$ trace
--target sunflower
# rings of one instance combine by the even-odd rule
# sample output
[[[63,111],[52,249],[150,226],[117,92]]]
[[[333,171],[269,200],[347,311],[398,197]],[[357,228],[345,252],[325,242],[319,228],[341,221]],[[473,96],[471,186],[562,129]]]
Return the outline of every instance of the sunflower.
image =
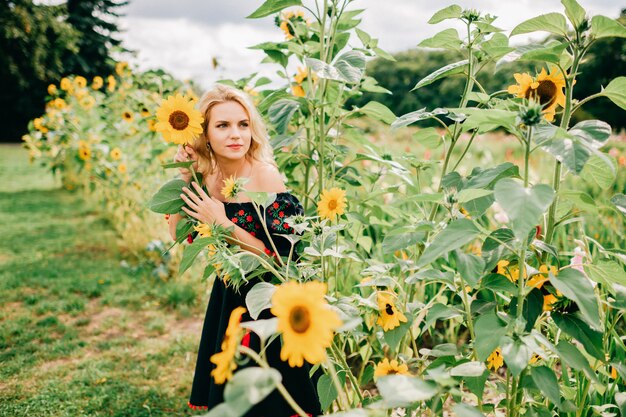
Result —
[[[343,215],[346,207],[346,191],[338,188],[331,188],[333,189],[323,191],[317,209],[320,216],[333,221],[337,215]]]
[[[213,376],[217,384],[222,384],[231,379],[237,366],[234,360],[237,352],[237,347],[244,332],[239,324],[243,315],[247,310],[243,307],[236,307],[231,313],[228,326],[225,333],[221,346],[222,351],[211,356],[210,361],[217,366],[211,372],[211,376]]]
[[[205,223],[200,223],[196,226],[194,226],[194,230],[198,232],[198,234],[201,238],[205,238],[210,237],[213,235],[212,227]],[[214,244],[208,244],[208,256],[210,257],[214,256],[217,252],[216,248]]]
[[[306,95],[306,94],[302,86],[300,85],[292,85],[291,90],[292,90],[292,94],[297,97],[305,97]]]
[[[377,301],[379,309],[379,314],[377,324],[382,326],[384,331],[391,330],[399,326],[401,322],[407,322],[406,316],[395,307],[395,294],[388,292],[378,292],[377,297]]]
[[[92,86],[91,84],[92,89],[96,90],[100,89],[104,85],[104,81],[102,77],[98,76],[95,76],[93,79]]]
[[[87,80],[83,77],[82,76],[78,76],[74,78],[74,85],[78,88],[85,88],[87,84]]]
[[[109,75],[107,78],[107,82],[108,84],[107,89],[109,92],[113,92],[115,90],[117,83],[117,82],[114,76],[113,75]]]
[[[549,274],[550,273],[555,276],[559,273],[555,266],[541,265],[539,268],[540,274],[535,275],[530,279],[528,280],[527,285],[531,287],[540,289],[547,280],[548,282]]]
[[[194,102],[183,96],[178,94],[175,96],[170,96],[162,102],[156,113],[158,121],[156,125],[157,131],[161,133],[166,141],[177,144],[184,144],[191,143],[202,131],[202,125],[204,119],[200,111],[194,108]]]
[[[407,364],[399,364],[396,359],[389,361],[386,357],[382,361],[377,364],[375,368],[374,375],[376,377],[391,375],[410,375]]]
[[[58,98],[53,101],[54,108],[55,107],[60,110],[61,110],[67,107],[67,103],[62,98]]]
[[[273,294],[271,311],[278,319],[278,329],[283,335],[283,345],[281,351],[281,359],[284,361],[288,360],[290,367],[301,367],[305,360],[312,364],[321,363],[326,357],[326,349],[332,344],[334,329],[338,328],[342,323],[337,313],[330,309],[324,298],[327,289],[326,284],[315,281],[311,281],[304,284],[292,281],[280,285]]]
[[[562,89],[566,86],[564,75],[557,67],[551,66],[549,75],[546,71],[544,67],[536,78],[538,85],[534,93],[534,96],[544,108],[543,110],[546,120],[553,122],[557,104],[564,108],[566,99]]]
[[[123,61],[121,62],[116,63],[115,68],[115,72],[120,76],[124,75],[124,74],[128,68],[128,63]]]
[[[118,171],[122,174],[126,173],[127,172],[127,168],[126,164],[122,163],[118,166]]]
[[[308,75],[308,71],[306,67],[299,67],[296,76],[294,76],[294,81],[298,84],[302,84],[305,79],[307,79]]]
[[[493,370],[494,371],[496,371],[503,366],[504,362],[501,352],[501,348],[498,348],[492,352],[487,359],[487,367]]]
[[[545,296],[544,294],[543,305],[543,311],[551,311],[552,309],[552,305],[558,300],[556,296],[552,294],[546,294]]]
[[[43,118],[40,117],[38,118],[33,119],[33,125],[35,129],[43,133],[47,133],[49,131],[47,127],[44,126],[44,122]]]
[[[78,154],[79,154],[79,158],[85,161],[90,159],[91,155],[91,151],[89,147],[79,147]]]
[[[145,118],[150,116],[151,114],[149,110],[145,107],[142,107],[140,111],[141,116]]]
[[[47,91],[49,95],[56,95],[58,91],[56,86],[55,84],[51,84],[47,87]]]
[[[154,119],[149,119],[147,122],[149,130],[153,132],[156,132],[156,127],[157,121]]]
[[[131,111],[127,110],[126,110],[122,113],[122,118],[126,121],[128,122],[132,122],[134,119],[133,113]]]
[[[119,160],[121,157],[121,151],[119,148],[115,148],[110,151],[110,155],[113,160]]]
[[[60,84],[60,88],[65,91],[67,91],[71,89],[72,85],[70,80],[69,79],[64,77],[64,78],[61,79]]]
[[[83,108],[88,110],[92,108],[96,104],[96,100],[91,96],[85,96],[80,100],[80,104]]]

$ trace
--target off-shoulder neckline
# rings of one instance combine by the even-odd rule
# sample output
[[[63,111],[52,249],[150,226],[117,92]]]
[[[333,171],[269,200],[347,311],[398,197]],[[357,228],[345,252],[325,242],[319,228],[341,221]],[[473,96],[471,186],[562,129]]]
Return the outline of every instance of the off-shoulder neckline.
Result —
[[[226,205],[241,205],[252,204],[252,201],[249,201],[245,202],[222,202]],[[283,195],[285,194],[293,196],[290,191],[285,191],[283,192],[277,192],[276,195],[277,197],[275,198],[278,198],[278,195]],[[267,193],[270,194],[272,193]]]

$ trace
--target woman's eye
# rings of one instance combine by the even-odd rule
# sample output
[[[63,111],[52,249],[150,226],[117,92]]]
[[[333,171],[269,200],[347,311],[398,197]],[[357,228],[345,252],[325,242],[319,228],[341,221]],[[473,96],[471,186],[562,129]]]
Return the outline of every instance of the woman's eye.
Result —
[[[241,123],[241,126],[243,127],[247,127],[250,125],[247,123]]]

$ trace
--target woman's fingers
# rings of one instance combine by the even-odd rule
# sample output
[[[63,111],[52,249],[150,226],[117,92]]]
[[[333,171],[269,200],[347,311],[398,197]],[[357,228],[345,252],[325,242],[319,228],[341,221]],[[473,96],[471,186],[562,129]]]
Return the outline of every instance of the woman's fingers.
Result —
[[[192,184],[195,189],[200,197],[204,200],[209,200],[211,199],[206,193],[196,182],[192,182]]]
[[[181,193],[181,195],[180,195],[183,200],[186,203],[192,208],[197,211],[198,211],[199,205],[201,201],[198,197],[185,187],[183,189],[187,194],[188,195]]]

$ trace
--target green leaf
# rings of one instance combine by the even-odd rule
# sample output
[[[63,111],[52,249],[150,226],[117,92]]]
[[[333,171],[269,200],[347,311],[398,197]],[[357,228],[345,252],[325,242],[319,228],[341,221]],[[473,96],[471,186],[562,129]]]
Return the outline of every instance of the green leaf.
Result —
[[[156,213],[167,214],[177,214],[185,204],[180,195],[183,191],[182,188],[189,185],[182,179],[175,179],[167,182],[156,192],[148,203],[148,208]]]
[[[614,284],[620,285],[626,287],[626,273],[621,265],[614,261],[608,260],[597,260],[591,265],[585,266],[584,268],[591,280],[601,284],[609,291],[613,294],[615,294]]]
[[[420,80],[411,91],[414,91],[420,88],[430,84],[442,78],[457,74],[462,73],[470,62],[466,59],[466,60],[459,61],[445,66],[437,70]]]
[[[507,333],[507,327],[497,316],[494,310],[479,316],[475,323],[475,331],[476,339],[474,343],[474,348],[476,352],[476,358],[480,361],[485,361],[490,354],[498,347],[500,346],[500,339]]]
[[[196,162],[192,160],[191,161],[177,162],[162,164],[161,167],[165,169],[172,168],[182,168],[180,167],[188,168]]]
[[[557,406],[561,406],[561,397],[557,378],[552,369],[544,366],[531,367],[531,375],[535,384],[539,389],[551,402]]]
[[[473,406],[464,403],[455,404],[452,408],[453,412],[460,417],[484,417],[484,414],[480,412],[480,410]]]
[[[342,78],[348,83],[358,83],[362,78],[365,68],[365,56],[363,52],[355,50],[348,51],[339,56],[335,61],[333,65],[337,70]]]
[[[279,134],[284,134],[294,114],[298,109],[300,105],[298,101],[291,99],[279,99],[270,106],[268,113],[269,119]]]
[[[384,50],[378,47],[374,47],[373,50],[377,56],[386,60],[393,62],[397,61],[396,60],[393,56]]]
[[[542,15],[530,19],[523,22],[517,26],[512,30],[510,35],[511,37],[516,35],[535,32],[536,31],[543,31],[559,35],[567,35],[567,25],[565,17],[559,13],[550,13]]]
[[[611,165],[607,165],[606,160],[593,153],[585,164],[579,176],[588,182],[596,185],[603,190],[609,189],[615,181],[617,173],[616,166],[612,163]]]
[[[436,34],[432,37],[424,40],[417,45],[418,47],[433,48],[439,48],[451,50],[460,50],[461,45],[462,43],[459,37],[457,30],[452,28],[448,28]]]
[[[585,19],[586,13],[585,11],[576,0],[563,0],[561,1],[565,8],[565,13],[568,18],[574,27],[575,28],[579,28]]]
[[[472,241],[480,233],[479,229],[475,226],[471,220],[465,219],[459,219],[450,223],[444,230],[440,232],[425,250],[417,262],[416,267],[420,268],[427,265],[437,259],[442,255],[459,248]]]
[[[246,296],[245,299],[246,306],[252,319],[256,320],[261,312],[266,309],[271,307],[271,299],[276,289],[275,285],[265,282],[259,282],[252,287]]]
[[[483,288],[498,292],[503,292],[506,294],[517,294],[517,286],[513,284],[510,280],[503,276],[499,274],[490,274],[481,279],[481,285]]]
[[[486,369],[484,362],[476,361],[468,361],[470,362],[465,362],[450,369],[450,376],[474,377],[482,376]]]
[[[414,377],[403,375],[388,375],[379,378],[376,384],[382,397],[385,401],[385,405],[391,408],[396,407],[407,407],[417,402],[427,400],[433,397],[438,391],[436,384],[432,382],[428,382]]]
[[[210,242],[214,240],[213,238],[201,238],[195,240],[190,244],[185,247],[183,252],[183,256],[179,266],[179,274],[181,274],[187,270],[193,263],[195,259],[200,252],[207,247]]]
[[[514,340],[507,336],[503,337],[501,349],[504,360],[512,374],[513,375],[518,377],[527,366],[532,356],[532,350],[525,344],[523,340],[518,339]]]
[[[431,112],[426,111],[426,108],[422,108],[422,109],[412,112],[406,114],[399,117],[396,121],[392,123],[391,127],[394,129],[401,127],[407,126],[417,121],[429,119],[440,115],[444,115],[448,113],[446,109],[436,109]]]
[[[597,15],[592,17],[591,22],[591,31],[596,39],[608,37],[617,37],[626,38],[626,28],[616,20],[605,16]]]
[[[467,285],[473,288],[476,288],[485,267],[485,262],[481,257],[471,254],[466,254],[459,250],[455,250],[453,253],[456,260],[456,266],[457,270]]]
[[[412,138],[422,145],[429,149],[435,149],[439,147],[443,142],[442,138],[442,134],[438,132],[436,128],[430,127],[432,128],[424,128],[420,129],[413,134]]]
[[[610,199],[611,203],[615,205],[615,206],[622,214],[626,215],[626,195],[620,193],[615,195]]]
[[[598,211],[596,206],[595,201],[590,195],[581,191],[569,190],[564,190],[559,193],[560,202],[571,201],[576,208],[582,211],[590,213],[597,213]]]
[[[464,188],[491,188],[499,179],[507,177],[519,177],[519,168],[515,165],[509,162],[505,162],[493,168],[484,169],[480,167],[475,167],[472,171]]]
[[[338,392],[330,376],[324,373],[319,379],[317,383],[317,390],[322,410],[328,409],[332,403],[338,396]]]
[[[572,268],[568,268],[560,271],[557,276],[550,274],[549,279],[553,286],[560,291],[565,297],[576,302],[581,312],[583,317],[591,327],[597,330],[601,330],[602,326],[598,310],[598,304],[596,295],[593,287],[588,279],[578,270]]]
[[[392,351],[397,351],[399,345],[403,338],[407,333],[412,323],[412,317],[410,314],[406,314],[407,322],[403,322],[395,328],[384,332],[384,337],[385,341],[389,346]]]
[[[477,189],[471,188],[473,189],[464,189],[459,192],[456,197],[457,198],[457,202],[462,204],[472,200],[493,194],[493,190]]]
[[[428,22],[430,24],[435,24],[447,19],[461,18],[462,8],[455,4],[447,7],[438,11],[432,16]]]
[[[601,91],[601,94],[605,96],[611,100],[615,104],[626,111],[626,77],[621,76],[614,79]]]
[[[233,377],[227,384],[224,391],[224,402],[230,405],[236,405],[239,410],[243,410],[242,415],[253,406],[265,398],[274,390],[282,378],[280,372],[274,369],[266,369],[255,367],[250,367],[237,371]],[[216,417],[222,414],[216,413]]]
[[[573,344],[565,340],[560,340],[556,348],[558,354],[565,364],[576,370],[585,372],[588,378],[597,381],[596,373],[591,368],[587,359]]]
[[[460,311],[449,306],[444,304],[439,303],[435,303],[428,311],[425,320],[424,329],[428,329],[438,320],[447,320],[456,317],[460,317],[461,315]]]
[[[398,250],[404,249],[417,243],[423,241],[425,236],[425,232],[421,231],[413,232],[398,234],[389,234],[385,235],[382,244],[382,250],[384,254],[392,253]]]
[[[580,342],[588,353],[594,357],[603,361],[605,360],[604,353],[602,349],[602,344],[603,334],[594,330],[584,321],[580,319],[575,315],[571,314],[563,314],[553,311],[551,316],[557,326],[566,333]]]
[[[612,133],[611,127],[608,123],[598,120],[586,120],[576,124],[567,132],[571,135],[581,139],[590,146],[595,149],[598,149],[604,146]]]
[[[393,123],[397,118],[395,114],[386,106],[378,102],[374,101],[369,101],[366,105],[356,111],[367,115],[377,120],[379,120],[389,124]]]
[[[274,318],[242,322],[240,325],[242,328],[251,330],[253,332],[263,341],[267,341],[273,335],[277,333],[278,319],[279,318],[273,317]]]
[[[363,44],[364,47],[369,47],[369,45],[371,41],[371,35],[370,35],[364,31],[358,28],[355,29],[357,35]]]
[[[524,188],[522,184],[510,178],[504,178],[497,182],[494,189],[496,200],[505,211],[510,220],[511,227],[516,237],[521,241],[525,241],[531,229],[537,225],[540,217],[546,212],[553,200],[555,195],[554,191],[550,186],[543,184],[536,185],[531,188]]]
[[[523,53],[518,59],[522,61],[537,61],[548,62],[556,64],[560,63],[563,51],[568,47],[568,43],[564,42],[563,43],[557,42],[545,47],[536,49],[532,49],[528,51]]]
[[[463,123],[463,130],[477,129],[479,133],[484,133],[502,127],[511,129],[515,125],[516,121],[517,113],[512,111],[497,109],[486,109],[473,108],[469,109],[450,109],[453,111],[458,110],[458,111],[468,115],[467,119]]]
[[[267,0],[261,6],[246,18],[252,19],[257,18],[261,18],[280,11],[288,7],[293,6],[302,6],[301,0]]]

